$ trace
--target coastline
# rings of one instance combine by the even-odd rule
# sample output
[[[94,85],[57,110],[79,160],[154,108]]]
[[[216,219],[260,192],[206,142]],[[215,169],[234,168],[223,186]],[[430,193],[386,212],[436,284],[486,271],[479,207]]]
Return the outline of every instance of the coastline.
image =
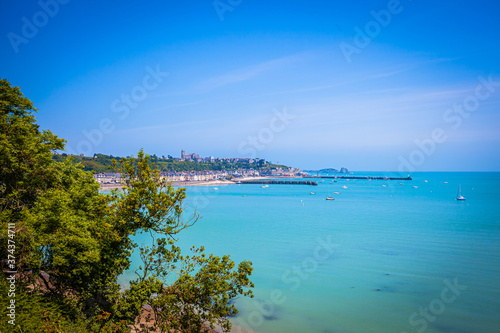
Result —
[[[235,181],[221,180],[207,180],[203,181],[174,181],[170,184],[175,187],[199,186],[229,185],[236,184],[238,183]],[[105,190],[118,189],[123,186],[120,184],[100,184],[100,190]],[[243,178],[238,178],[237,182],[238,181],[257,180],[265,180],[272,179],[269,177],[245,177]],[[273,178],[278,178],[277,176]]]

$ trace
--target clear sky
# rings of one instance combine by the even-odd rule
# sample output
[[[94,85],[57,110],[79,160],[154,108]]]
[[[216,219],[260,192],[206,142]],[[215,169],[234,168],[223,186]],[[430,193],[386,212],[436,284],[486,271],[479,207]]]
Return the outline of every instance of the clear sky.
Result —
[[[181,148],[205,156],[258,157],[306,169],[344,166],[352,170],[483,171],[500,170],[500,1],[432,1],[428,0],[376,1],[263,1],[259,0],[109,1],[86,1],[50,0],[14,2],[0,0],[0,76],[20,87],[39,109],[37,119],[41,126],[68,140],[68,151],[74,153],[132,155],[142,148],[150,154],[179,156]]]

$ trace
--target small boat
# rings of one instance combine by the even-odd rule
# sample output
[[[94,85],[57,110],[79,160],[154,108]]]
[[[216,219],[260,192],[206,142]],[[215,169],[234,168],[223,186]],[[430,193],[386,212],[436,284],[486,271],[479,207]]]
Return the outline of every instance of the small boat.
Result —
[[[429,181],[425,180],[423,181],[426,183]]]
[[[327,197],[326,200],[336,200],[332,197]]]
[[[214,190],[218,190],[218,188],[216,187],[214,187]]]
[[[262,185],[261,188],[267,188],[270,186],[266,184],[267,185]]]
[[[456,200],[461,201],[465,201],[466,199],[466,198],[462,196],[461,191],[461,185],[459,185],[459,189],[458,191]]]
[[[443,182],[444,184],[448,184],[448,182]]]
[[[345,186],[342,186],[343,189],[347,189],[347,186],[343,185]]]
[[[337,182],[336,178],[335,180],[334,178],[333,182]]]
[[[400,183],[400,185],[404,185],[404,183]]]
[[[418,188],[418,186],[413,186],[413,188]]]
[[[386,187],[386,185],[382,185],[382,187]]]
[[[340,194],[340,192],[334,192],[334,194]]]
[[[310,195],[315,195],[317,193],[311,192],[310,191]]]
[[[247,197],[247,195],[242,195],[242,197]]]

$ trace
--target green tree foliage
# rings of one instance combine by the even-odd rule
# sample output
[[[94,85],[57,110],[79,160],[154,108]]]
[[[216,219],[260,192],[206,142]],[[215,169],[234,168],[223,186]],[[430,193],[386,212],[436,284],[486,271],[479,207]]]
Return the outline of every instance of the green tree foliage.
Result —
[[[125,178],[124,187],[103,195],[90,173],[70,158],[53,159],[51,151],[64,148],[64,142],[49,131],[40,131],[33,114],[36,109],[17,87],[12,87],[8,81],[0,80],[0,214],[2,229],[0,240],[2,259],[7,257],[7,223],[16,223],[17,291],[17,320],[15,329],[1,320],[0,330],[25,332],[36,326],[47,332],[129,332],[133,324],[145,332],[150,330],[192,332],[200,332],[204,328],[219,325],[226,332],[231,327],[228,317],[237,313],[233,300],[240,296],[252,296],[251,263],[245,260],[237,265],[227,256],[219,257],[205,253],[204,247],[193,247],[184,255],[176,244],[179,233],[198,221],[197,214],[186,220],[183,214],[183,201],[186,197],[185,189],[175,189],[160,177],[160,170],[151,157],[140,151],[137,157],[114,162],[113,168]],[[136,271],[138,279],[131,281],[129,290],[121,291],[117,279],[131,264],[131,253],[138,250],[143,263]],[[141,247],[133,240],[139,232],[151,235],[151,244]],[[8,300],[2,296],[0,313],[3,317]],[[5,278],[0,281],[0,289],[3,296],[7,286]],[[97,156],[96,162],[107,163],[105,157]],[[2,260],[2,272],[7,271]]]
[[[18,211],[23,207],[32,206],[38,192],[51,186],[57,177],[57,173],[53,167],[51,150],[62,149],[64,145],[64,140],[58,138],[49,131],[40,131],[32,113],[36,110],[30,100],[23,96],[19,88],[11,86],[7,80],[3,79],[0,82],[0,172],[2,176],[0,186],[0,207]]]
[[[75,156],[69,156],[64,153],[60,155],[53,155],[53,159],[57,161],[61,162],[67,159],[71,160],[75,164],[81,164],[84,171],[90,171],[96,173],[113,172],[113,160],[120,158],[109,155],[97,154],[93,157]]]
[[[151,162],[155,164],[160,171],[203,171],[208,170],[219,171],[224,170],[229,171],[241,169],[253,169],[264,170],[281,167],[282,168],[288,168],[288,166],[269,163],[264,165],[261,159],[258,164],[256,163],[251,164],[240,162],[231,162],[225,161],[205,162],[183,161],[177,161],[169,155],[169,159],[161,159],[157,157],[150,157]],[[74,163],[83,165],[83,169],[94,173],[113,172],[113,165],[112,161],[121,158],[110,155],[97,154],[93,157],[77,156],[72,156],[68,157],[66,153],[59,155],[54,155],[53,158],[57,161],[63,161],[67,158],[70,158]]]

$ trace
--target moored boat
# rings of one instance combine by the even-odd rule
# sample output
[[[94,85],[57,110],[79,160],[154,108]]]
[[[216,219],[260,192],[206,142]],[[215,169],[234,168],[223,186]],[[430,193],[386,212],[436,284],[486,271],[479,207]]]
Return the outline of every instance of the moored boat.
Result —
[[[461,190],[461,185],[459,185],[459,189],[458,191],[456,200],[461,201],[465,201],[466,199],[463,195],[462,197]]]

